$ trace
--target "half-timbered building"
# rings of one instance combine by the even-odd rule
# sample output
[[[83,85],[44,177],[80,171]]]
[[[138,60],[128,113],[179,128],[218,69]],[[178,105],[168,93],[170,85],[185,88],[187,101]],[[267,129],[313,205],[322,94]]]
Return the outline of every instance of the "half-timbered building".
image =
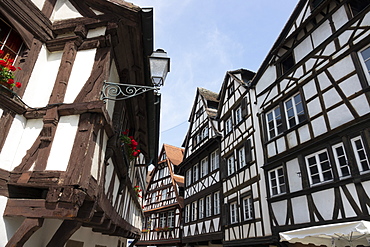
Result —
[[[184,159],[181,165],[181,172],[185,177],[184,203],[183,236],[182,240],[184,244],[193,246],[206,245],[218,246],[222,244],[221,219],[221,203],[222,197],[220,177],[220,161],[219,157],[220,153],[220,134],[218,130],[218,123],[216,119],[218,103],[218,94],[202,88],[197,88],[195,99],[189,120],[190,124],[184,143],[185,150]]]
[[[151,172],[148,176],[150,177],[145,197],[144,208],[144,213],[145,217],[143,223],[141,239],[136,245],[141,246],[139,245],[149,246],[153,245],[158,246],[181,246],[181,226],[183,202],[183,196],[184,178],[178,174],[178,165],[182,162],[184,151],[184,149],[172,146],[164,143],[160,154],[158,164]]]
[[[15,79],[23,85],[11,92],[1,85],[0,98],[0,246],[65,246],[69,247],[94,246],[126,246],[127,238],[139,240],[143,214],[141,200],[135,188],[146,186],[146,165],[157,160],[158,146],[159,97],[153,91],[121,101],[102,101],[101,96],[104,81],[144,85],[151,85],[147,57],[153,52],[153,10],[143,9],[121,0],[6,0],[0,2],[0,39],[1,59],[14,59],[14,66],[23,68],[16,71]],[[120,141],[127,137],[132,141],[132,147]]]
[[[255,109],[261,128],[261,136],[260,141],[263,148],[264,166],[272,231],[277,242],[280,233],[290,230],[298,230],[311,226],[324,226],[330,224],[338,225],[342,223],[363,220],[370,220],[369,212],[370,200],[370,108],[369,104],[370,66],[370,0],[333,1],[329,0],[301,0],[257,73],[251,85],[257,97]],[[325,227],[315,234],[325,234]],[[333,238],[333,247],[338,239]],[[364,237],[365,246],[369,245]]]
[[[224,246],[257,246],[272,243],[270,226],[267,211],[263,211],[267,206],[264,186],[263,171],[257,162],[256,145],[255,146],[259,126],[253,120],[252,108],[255,100],[254,92],[248,88],[255,73],[244,69],[234,70],[226,73],[219,96],[218,118],[222,135],[221,144],[221,153],[222,163],[221,170],[223,199],[223,207],[222,212],[223,218]]]

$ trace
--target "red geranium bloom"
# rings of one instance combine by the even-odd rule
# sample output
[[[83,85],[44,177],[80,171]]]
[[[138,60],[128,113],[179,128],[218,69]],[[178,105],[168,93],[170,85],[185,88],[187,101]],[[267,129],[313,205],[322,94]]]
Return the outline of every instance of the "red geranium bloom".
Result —
[[[123,130],[123,134],[126,135],[128,134],[129,130],[127,128],[124,132]]]
[[[19,69],[17,70],[22,70],[21,67],[16,67]]]
[[[17,88],[20,88],[22,84],[20,82],[16,82],[15,85]]]
[[[15,67],[11,65],[10,64],[9,69],[12,71],[16,71],[16,67]]]
[[[14,83],[14,79],[8,79],[7,83],[9,84],[13,84]]]
[[[140,152],[136,151],[131,154],[135,157],[136,157],[140,154],[138,153]]]
[[[12,64],[14,61],[14,59],[9,59],[8,62]]]
[[[4,60],[0,60],[0,65],[2,66],[6,66],[7,64],[8,63]]]
[[[139,144],[133,139],[132,138],[131,143],[133,146],[137,146]]]

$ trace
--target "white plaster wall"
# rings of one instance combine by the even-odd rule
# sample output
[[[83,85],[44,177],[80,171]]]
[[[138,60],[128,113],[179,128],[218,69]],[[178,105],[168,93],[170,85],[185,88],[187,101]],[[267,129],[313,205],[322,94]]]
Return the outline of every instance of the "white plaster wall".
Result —
[[[72,150],[76,134],[78,127],[79,119],[80,115],[72,115],[68,116],[61,116],[56,131],[54,141],[53,140],[51,151],[47,163],[46,170],[57,170],[66,171]]]
[[[46,246],[61,224],[63,220],[51,219],[45,219],[43,224],[41,228],[35,232],[25,244],[24,247]]]
[[[54,10],[50,19],[53,22],[57,20],[63,20],[73,18],[83,17],[74,7],[68,0],[58,0],[55,6]]]
[[[341,96],[340,96],[335,88],[331,88],[331,89],[323,94],[324,104],[325,104],[325,108],[328,108],[339,102],[343,101],[342,100]]]
[[[89,38],[101,36],[105,34],[106,28],[104,25],[103,27],[99,27],[94,29],[90,29],[87,34],[87,38]]]
[[[308,222],[310,222],[309,211],[307,203],[307,199],[305,196],[301,196],[301,197],[292,198],[292,206],[294,218],[294,223],[297,224]]]
[[[322,116],[317,118],[311,122],[313,130],[314,136],[316,137],[322,134],[326,133],[327,129],[325,121],[323,117]]]
[[[291,160],[286,163],[287,169],[287,177],[289,181],[289,186],[290,192],[293,192],[302,190],[301,176],[299,164],[298,159],[294,159],[292,160]]]
[[[335,201],[334,193],[334,189],[328,189],[328,190],[316,192],[317,193],[312,193],[313,200],[318,210],[321,215],[325,220],[329,220],[332,219]]]
[[[281,201],[279,201],[271,204],[272,208],[272,210],[274,214],[279,225],[283,226],[284,224],[285,226],[285,221],[287,213],[287,201],[285,200]]]
[[[24,95],[22,100],[27,104],[32,107],[42,107],[48,104],[49,99],[54,86],[56,77],[58,72],[62,55],[62,52],[58,52],[50,53],[44,45],[41,49],[40,53],[29,81]],[[34,96],[37,95],[37,97]]]
[[[332,34],[332,31],[328,20],[327,20],[317,28],[312,34],[313,42],[315,47],[316,47],[322,43],[325,40]]]
[[[312,48],[312,43],[310,38],[309,36],[299,44],[294,50],[295,62],[297,63],[309,53],[312,51],[313,47]]]
[[[346,105],[343,104],[338,107],[335,108],[329,112],[328,111],[328,115],[330,126],[333,129],[342,125],[354,119],[354,117],[346,106]]]
[[[105,184],[104,191],[106,195],[108,191],[109,184],[111,180],[114,169],[114,167],[111,159],[109,159],[108,162],[109,163],[107,167],[106,167]]]
[[[352,60],[350,56],[348,56],[343,59],[339,61],[332,66],[328,68],[329,71],[335,80],[338,80],[345,76],[351,72],[355,70],[355,68]]]
[[[96,49],[86,50],[78,51],[75,59],[71,73],[66,92],[65,96],[64,103],[73,103],[75,99],[90,76],[93,67],[95,55],[96,53]]]
[[[33,4],[34,3],[41,11],[44,4],[45,0],[32,0]]]
[[[303,86],[304,96],[306,100],[310,99],[312,97],[317,95],[317,91],[316,86],[314,80],[312,80]]]
[[[361,85],[358,76],[356,75],[358,74],[354,75],[342,82],[339,85],[344,94],[348,97],[362,90],[362,86]]]
[[[16,115],[10,129],[8,137],[5,142],[2,150],[0,156],[0,168],[7,170],[12,170],[21,163],[22,159],[26,154],[27,150],[30,149],[35,140],[38,136],[42,128],[43,124],[42,120],[34,119],[30,120],[26,120],[23,116]]]
[[[363,94],[361,95],[350,101],[350,102],[353,106],[359,115],[362,116],[366,114],[370,113],[370,107],[365,95]]]
[[[100,162],[101,160],[101,168],[104,164],[105,154],[106,146],[108,138],[107,134],[104,131],[103,138],[102,144],[100,141],[101,129],[98,134],[98,137],[94,152],[94,157],[92,161],[92,165],[91,172],[92,176],[96,179],[98,179],[99,167],[99,155],[101,155]],[[102,149],[101,154],[99,151],[100,147]]]
[[[276,80],[276,70],[275,66],[269,66],[264,73],[258,82],[256,86],[256,93],[258,94],[261,92],[273,82]]]
[[[337,30],[343,26],[348,20],[348,19],[344,6],[341,7],[341,8],[336,11],[333,15],[333,19],[334,25]]]
[[[127,241],[127,239],[123,238],[106,235],[105,235],[98,233],[92,232],[91,228],[82,227],[74,233],[71,237],[70,239],[72,240],[84,242],[84,246],[88,247],[97,245],[101,245],[109,247],[117,247],[118,241],[119,239],[122,243]]]

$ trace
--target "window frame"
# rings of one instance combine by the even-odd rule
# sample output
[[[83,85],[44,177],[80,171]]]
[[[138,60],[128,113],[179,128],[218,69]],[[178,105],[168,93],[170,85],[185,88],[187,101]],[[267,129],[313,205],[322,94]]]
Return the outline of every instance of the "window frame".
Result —
[[[186,186],[190,186],[192,182],[192,168],[189,168],[186,172]]]
[[[234,115],[235,125],[239,125],[243,120],[242,108],[240,104],[234,111]]]
[[[167,200],[168,198],[168,188],[166,188],[162,190],[161,196],[161,200]]]
[[[233,201],[235,202],[231,202],[229,207],[230,209],[230,224],[234,224],[238,223],[239,219],[238,214],[238,208],[237,201]]]
[[[266,129],[268,138],[268,140],[270,140],[278,136],[284,132],[284,126],[282,113],[280,104],[279,104],[265,114],[266,125]],[[280,112],[280,116],[279,114],[277,118],[276,111],[278,108]],[[269,114],[273,115],[271,120],[269,120]],[[271,129],[270,126],[270,121],[273,125],[273,127]],[[281,124],[278,124],[278,121],[280,118]],[[271,135],[272,129],[274,134],[272,137]],[[281,128],[279,131],[279,127],[281,126]]]
[[[198,212],[197,208],[198,204],[197,206],[197,201],[193,201],[191,204],[191,221],[196,221],[197,219],[197,210]]]
[[[160,214],[159,212],[159,226],[160,228],[164,228],[166,226],[167,220],[167,214],[165,212],[161,212]]]
[[[305,161],[307,172],[308,177],[310,185],[311,186],[319,185],[320,184],[333,181],[334,179],[334,175],[332,167],[332,162],[331,162],[328,150],[326,148],[318,151],[305,156]],[[314,156],[315,158],[315,162],[317,169],[317,173],[313,174],[312,175],[310,167],[309,159],[313,158]],[[331,174],[331,179],[325,179],[324,173],[328,172],[329,170]],[[327,160],[320,160],[320,155],[326,153]],[[330,169],[324,170],[323,169],[323,164],[327,162],[328,164]],[[318,175],[319,180],[318,182],[314,182],[312,177]]]
[[[291,97],[284,101],[284,110],[286,123],[287,129],[290,129],[305,121],[306,120],[306,116],[304,107],[301,94],[302,93],[298,92]],[[299,116],[300,116],[297,107],[299,104],[301,105],[303,113],[304,119],[300,121]],[[289,110],[292,109],[293,111],[293,117],[289,117],[288,110]],[[288,101],[292,101],[292,107],[288,109],[287,104]],[[296,96],[298,96],[299,94],[300,102],[297,103],[296,100]],[[293,119],[294,119],[294,125],[291,125],[290,120]]]
[[[245,221],[253,219],[254,215],[253,203],[253,199],[251,195],[249,195],[242,198],[243,212],[243,220]]]
[[[185,206],[184,215],[184,222],[186,223],[190,222],[190,204],[188,204]]]
[[[346,178],[351,176],[351,170],[349,164],[347,155],[344,144],[342,142],[334,145],[332,145],[332,150],[334,159],[338,173],[339,178],[341,179]],[[340,148],[341,148],[343,153],[343,155],[338,154],[337,149]],[[348,175],[343,175],[343,169],[345,169],[348,171]],[[343,165],[342,160],[343,156],[345,159],[346,164]]]
[[[207,195],[205,198],[205,217],[209,217],[212,216],[212,200],[211,195]]]
[[[200,198],[198,203],[199,203],[198,205],[199,219],[203,219],[205,216],[204,200],[204,198]]]
[[[225,120],[224,124],[225,122],[225,135],[226,135],[230,134],[233,130],[233,122],[232,118],[233,119],[231,115]]]
[[[212,151],[210,158],[211,156],[211,172],[212,172],[217,169],[219,168],[219,149],[216,149],[213,153]]]
[[[175,212],[173,211],[168,211],[167,218],[167,226],[170,227],[175,227]]]
[[[208,174],[208,157],[203,158],[200,162],[200,178],[206,177]]]
[[[226,160],[227,164],[227,175],[229,176],[233,175],[236,171],[235,164],[235,159],[233,154],[229,156],[229,158],[228,156]],[[232,160],[231,164],[233,165],[231,167],[230,165],[230,160]],[[231,168],[233,169],[230,169]]]
[[[192,178],[192,182],[194,183],[199,180],[199,165],[198,163],[194,165],[192,169],[192,174],[193,174]]]
[[[361,136],[358,136],[351,138],[351,145],[353,149],[355,158],[357,165],[358,168],[361,174],[365,173],[370,172],[370,166],[369,157],[368,153],[364,144],[364,142]],[[360,141],[362,148],[360,151],[362,151],[365,158],[366,159],[361,159],[359,152],[359,148],[358,150],[355,142],[357,141]],[[362,161],[366,161],[368,169],[366,170],[363,169]]]
[[[218,191],[214,192],[213,197],[213,201],[214,215],[220,214],[221,213],[220,198],[220,193],[221,192]]]
[[[241,169],[247,166],[246,157],[246,153],[245,146],[240,147],[242,148],[237,149],[237,153],[238,161],[239,169]],[[240,153],[243,153],[243,156],[241,157]]]
[[[269,186],[270,192],[270,197],[277,196],[288,193],[287,192],[287,187],[285,175],[285,171],[282,165],[268,171]],[[284,181],[284,183],[283,184],[280,179],[281,177]],[[276,181],[276,185],[273,184],[273,181]],[[278,171],[282,171],[282,175],[278,173],[280,172]],[[276,189],[276,194],[274,191],[275,187]],[[274,177],[272,177],[272,174],[274,174]]]

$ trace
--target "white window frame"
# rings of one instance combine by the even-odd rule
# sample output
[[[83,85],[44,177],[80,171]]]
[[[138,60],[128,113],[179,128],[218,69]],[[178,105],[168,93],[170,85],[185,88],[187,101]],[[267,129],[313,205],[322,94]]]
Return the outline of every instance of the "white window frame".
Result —
[[[205,214],[204,215],[205,211],[204,213],[205,210],[204,205],[204,198],[200,198],[199,201],[198,209],[199,213],[199,219],[203,219]]]
[[[350,176],[351,174],[350,166],[349,166],[347,157],[344,145],[342,144],[344,143],[339,143],[337,144],[332,146],[332,148],[336,165],[337,166],[338,174],[340,178],[344,178]],[[343,170],[347,170],[349,174],[345,174],[344,175]],[[342,154],[338,153],[338,149],[342,149],[340,150],[343,152]],[[344,162],[346,163],[343,163]]]
[[[283,123],[282,114],[280,106],[276,106],[275,108],[266,113],[266,125],[267,129],[268,139],[271,139],[277,136],[282,133],[283,133]],[[280,113],[280,115],[277,115],[276,110],[279,109]],[[271,122],[273,126],[270,129],[270,124]],[[280,124],[278,123],[277,119],[280,119]],[[270,119],[269,117],[271,114],[272,118]],[[273,132],[273,136],[272,137],[271,132]],[[279,127],[281,127],[280,131],[279,128]]]
[[[327,150],[328,149],[324,149],[319,151],[305,157],[306,165],[308,173],[310,185],[314,185],[319,184],[326,182],[332,181],[333,179],[333,173],[332,166],[330,160],[329,154]],[[331,174],[331,179],[326,179],[323,173],[327,173],[328,172],[332,173]],[[314,167],[314,166],[317,167],[317,173],[313,174],[311,173],[311,167]],[[320,160],[320,155],[326,153],[327,159],[325,160]],[[311,165],[311,166],[310,168],[309,160],[314,158],[315,160],[315,165]],[[323,164],[324,166],[327,162],[328,164],[330,169],[323,170]],[[313,181],[313,176],[317,177],[319,179],[318,183],[317,181]]]
[[[207,195],[205,199],[205,217],[208,217],[212,215],[212,204],[211,195]]]
[[[238,221],[238,210],[237,203],[236,201],[231,203],[230,204],[230,223],[233,224],[237,223]]]
[[[159,227],[162,228],[166,226],[167,219],[166,214],[167,213],[159,213],[159,218],[160,216],[159,221]]]
[[[197,201],[195,201],[191,203],[191,219],[192,221],[196,221],[197,219]]]
[[[284,170],[282,166],[276,168],[271,170],[268,172],[269,176],[270,194],[272,196],[274,196],[286,193],[286,184],[285,179]]]
[[[214,215],[220,214],[220,192],[218,191],[214,193],[214,198],[213,202],[214,206],[213,209],[214,207]]]
[[[198,181],[199,177],[199,167],[198,163],[194,165],[193,168],[193,172],[192,170],[193,176],[193,182],[194,182]]]
[[[188,204],[185,206],[184,219],[185,223],[188,223],[190,218],[190,204]]]
[[[370,46],[367,47],[358,52],[358,55],[360,59],[362,67],[363,67],[366,77],[368,81],[368,84],[370,84],[370,66],[369,69],[366,65],[366,62],[369,62],[370,64],[369,60],[370,62],[370,56],[366,58],[363,56],[363,52],[367,50],[369,50],[369,54],[370,52]]]
[[[243,147],[237,150],[238,158],[239,168],[242,168],[246,166],[246,155],[245,148],[243,145]]]
[[[167,226],[170,227],[174,227],[175,212],[173,211],[169,211],[167,217]]]
[[[208,132],[208,127],[207,126],[203,128],[202,131],[202,140],[207,138],[208,136],[209,130]]]
[[[230,116],[230,117],[226,119],[225,124],[225,134],[227,134],[231,132],[232,132],[233,128],[232,116]]]
[[[191,168],[187,170],[186,173],[186,186],[189,186],[191,184],[192,180],[192,168]]]
[[[153,203],[157,201],[157,191],[156,191],[152,193],[151,198],[151,203]]]
[[[235,118],[235,125],[240,124],[238,123],[242,122],[243,119],[242,114],[242,109],[240,105],[234,112]]]
[[[203,159],[202,158],[200,167],[201,174],[201,178],[207,176],[208,174],[208,157],[207,157]]]
[[[289,129],[295,126],[304,121],[304,119],[300,121],[299,116],[300,115],[305,115],[305,112],[303,104],[302,97],[299,92],[292,97],[288,99],[284,102],[284,107],[288,129]],[[292,105],[288,110],[287,105],[287,104],[290,100]],[[302,108],[302,111],[298,112],[298,109],[297,109],[300,104]],[[292,111],[293,115],[289,117],[288,111]],[[290,120],[293,119],[294,119],[294,125],[291,125]],[[297,96],[299,96],[300,100],[301,101],[297,102]]]
[[[356,161],[360,172],[362,173],[369,172],[370,170],[370,165],[367,152],[366,151],[363,140],[362,140],[361,136],[357,136],[357,137],[351,139],[352,146],[354,151]],[[361,147],[361,149],[358,149],[356,143],[358,141],[360,141]],[[363,160],[360,156],[360,152],[365,158]],[[364,169],[364,167],[362,164],[366,162],[366,166],[365,168],[367,169]]]
[[[253,218],[253,201],[251,196],[246,196],[248,197],[244,197],[242,201],[243,201],[243,214],[244,220],[248,220]]]
[[[229,176],[235,173],[235,162],[234,155],[232,155],[228,157],[227,160],[227,168],[228,174],[227,172],[228,176]]]
[[[219,168],[219,151],[218,149],[216,150],[215,151],[211,153],[211,171],[213,171]]]
[[[167,198],[168,190],[168,188],[166,188],[162,190],[161,200],[164,201],[162,200],[167,200],[168,196]]]

